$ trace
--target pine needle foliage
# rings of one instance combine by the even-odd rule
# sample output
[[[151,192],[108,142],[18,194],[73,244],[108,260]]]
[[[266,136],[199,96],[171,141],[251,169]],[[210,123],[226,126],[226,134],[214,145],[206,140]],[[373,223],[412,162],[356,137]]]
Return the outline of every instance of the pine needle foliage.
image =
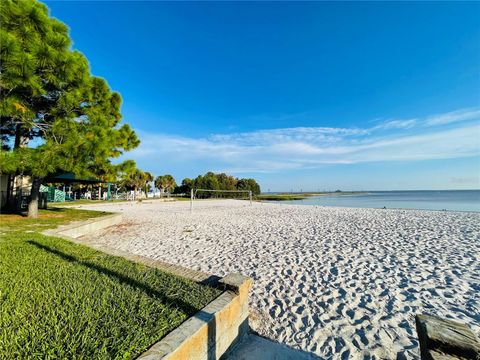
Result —
[[[91,75],[87,59],[78,51],[73,49],[67,26],[49,15],[48,8],[37,0],[3,0],[0,4],[0,111],[0,172],[30,175],[33,179],[32,198],[34,202],[41,179],[59,172],[73,172],[80,176],[94,176],[109,180],[115,178],[119,167],[112,164],[111,159],[119,157],[122,153],[138,146],[139,140],[128,124],[121,124],[121,95],[112,91],[105,80]],[[33,202],[32,211],[37,211]]]

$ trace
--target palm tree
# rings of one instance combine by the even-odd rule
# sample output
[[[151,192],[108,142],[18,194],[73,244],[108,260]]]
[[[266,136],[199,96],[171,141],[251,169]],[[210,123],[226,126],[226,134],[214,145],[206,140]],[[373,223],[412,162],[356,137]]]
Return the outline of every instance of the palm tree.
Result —
[[[152,182],[154,180],[154,176],[149,172],[144,172],[144,178],[143,176],[144,184],[143,188],[144,190],[145,196],[148,197],[147,194],[148,194],[149,186],[150,188],[149,183]]]
[[[166,174],[168,175],[158,176],[155,180],[155,186],[159,189],[161,194],[165,191],[169,194],[174,190],[177,185],[176,184],[175,180],[172,175]]]
[[[121,181],[122,187],[134,189],[134,198],[137,199],[138,188],[146,190],[149,182],[153,180],[153,175],[148,172],[144,172],[137,168],[135,168],[124,175],[123,179]]]

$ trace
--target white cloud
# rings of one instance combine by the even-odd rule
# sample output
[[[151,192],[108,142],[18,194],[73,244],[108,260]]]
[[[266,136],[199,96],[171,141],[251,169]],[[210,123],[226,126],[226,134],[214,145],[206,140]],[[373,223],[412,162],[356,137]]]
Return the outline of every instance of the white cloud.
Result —
[[[430,126],[443,125],[463,121],[472,120],[476,120],[480,119],[480,109],[464,109],[442,114],[439,114],[431,116],[426,119],[426,124]]]
[[[354,128],[337,128],[315,127],[297,127],[293,128],[286,128],[262,130],[251,132],[224,134],[213,134],[209,139],[215,142],[228,142],[233,141],[245,145],[262,143],[263,145],[270,144],[274,144],[287,141],[305,141],[303,142],[322,141],[335,142],[346,136],[366,135],[369,132],[367,130]]]
[[[408,129],[414,127],[417,123],[418,119],[409,119],[407,120],[394,120],[386,121],[372,128],[372,130],[376,130],[383,129],[381,130],[396,129]]]
[[[455,128],[446,129],[435,125],[474,119],[473,112],[479,115],[480,111],[468,110],[433,116],[422,121],[417,119],[403,120],[391,120],[368,129],[346,128],[302,127],[275,129],[229,134],[216,134],[203,138],[192,138],[163,134],[139,133],[143,143],[139,148],[129,153],[128,157],[139,160],[143,163],[173,159],[178,163],[197,164],[201,162],[207,163],[218,171],[240,172],[273,172],[284,170],[318,167],[324,164],[345,164],[378,161],[412,161],[480,156],[480,123],[455,124]]]

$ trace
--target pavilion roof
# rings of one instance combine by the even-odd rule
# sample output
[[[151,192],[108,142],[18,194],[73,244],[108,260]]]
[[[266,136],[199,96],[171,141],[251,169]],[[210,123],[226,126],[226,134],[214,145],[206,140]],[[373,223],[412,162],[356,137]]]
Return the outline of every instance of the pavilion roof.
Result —
[[[84,178],[76,177],[74,173],[69,172],[67,173],[60,174],[53,176],[49,177],[44,181],[49,182],[71,183],[92,184],[101,183],[105,182],[103,180],[90,177],[91,178]]]

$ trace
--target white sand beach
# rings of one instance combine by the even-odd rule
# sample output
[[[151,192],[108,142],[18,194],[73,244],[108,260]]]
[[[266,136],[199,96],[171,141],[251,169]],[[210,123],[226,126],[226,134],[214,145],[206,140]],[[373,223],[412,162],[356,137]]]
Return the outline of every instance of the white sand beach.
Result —
[[[125,224],[85,239],[133,253],[222,276],[231,272],[240,272],[253,278],[254,284],[251,296],[251,327],[264,336],[315,354],[322,358],[385,359],[419,359],[418,345],[413,315],[423,312],[458,320],[469,324],[476,333],[480,333],[480,213],[340,208],[259,203],[248,206],[248,202],[231,200],[196,202],[193,214],[189,210],[189,202],[166,203],[155,201],[127,204],[123,203],[80,206],[84,208],[122,212]]]

